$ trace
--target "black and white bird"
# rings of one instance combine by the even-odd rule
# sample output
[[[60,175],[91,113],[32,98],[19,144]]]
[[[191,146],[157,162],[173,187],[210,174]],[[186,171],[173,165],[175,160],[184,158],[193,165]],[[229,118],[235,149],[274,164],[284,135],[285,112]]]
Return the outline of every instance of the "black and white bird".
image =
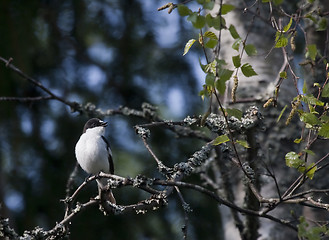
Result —
[[[112,157],[112,153],[108,142],[104,136],[105,132],[105,128],[108,124],[108,123],[97,118],[93,118],[88,120],[84,126],[83,132],[75,147],[75,153],[77,161],[83,170],[89,174],[93,174],[95,175],[101,172],[114,174],[114,166]],[[98,186],[99,194],[103,194],[105,188],[107,184],[107,178],[96,179]],[[110,201],[111,203],[116,204],[116,201],[113,195],[111,190],[105,192],[105,199]]]

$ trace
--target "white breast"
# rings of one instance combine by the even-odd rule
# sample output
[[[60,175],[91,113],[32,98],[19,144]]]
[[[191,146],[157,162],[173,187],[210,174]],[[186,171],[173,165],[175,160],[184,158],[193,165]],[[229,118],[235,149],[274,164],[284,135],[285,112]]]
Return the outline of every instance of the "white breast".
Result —
[[[101,171],[109,174],[109,170],[108,153],[107,146],[102,137],[99,127],[88,130],[83,134],[81,136],[79,140],[76,145],[75,150],[76,157],[79,164],[83,170],[90,174],[96,174]]]

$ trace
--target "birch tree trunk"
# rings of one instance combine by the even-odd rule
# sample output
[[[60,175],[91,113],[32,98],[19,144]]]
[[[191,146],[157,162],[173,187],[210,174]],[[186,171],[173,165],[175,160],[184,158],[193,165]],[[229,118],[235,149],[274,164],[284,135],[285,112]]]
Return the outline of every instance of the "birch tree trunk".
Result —
[[[302,127],[296,116],[291,127],[284,126],[288,113],[282,116],[283,120],[276,122],[282,109],[287,105],[290,110],[292,99],[301,93],[304,79],[310,87],[315,82],[320,82],[325,79],[313,81],[314,77],[313,73],[323,77],[324,68],[318,69],[313,65],[313,69],[303,70],[299,65],[299,58],[292,59],[293,54],[302,58],[305,53],[305,43],[297,43],[297,49],[294,53],[289,47],[284,48],[274,48],[276,28],[281,29],[288,24],[289,18],[284,13],[273,12],[269,4],[265,4],[260,1],[244,1],[240,0],[228,1],[217,0],[215,8],[211,12],[212,16],[218,15],[222,4],[231,4],[236,6],[235,10],[225,15],[226,27],[234,25],[240,37],[244,40],[244,44],[253,44],[258,49],[255,56],[242,55],[241,64],[250,63],[258,76],[246,77],[239,70],[238,75],[238,86],[236,94],[236,103],[232,103],[232,91],[234,84],[232,79],[228,84],[226,94],[221,98],[225,106],[245,109],[251,105],[256,105],[264,117],[264,130],[256,134],[247,140],[255,142],[256,150],[248,151],[245,159],[257,173],[257,186],[263,195],[269,197],[278,197],[277,191],[274,182],[257,170],[265,164],[273,168],[276,177],[281,187],[280,191],[284,192],[286,187],[297,177],[298,173],[293,169],[288,168],[285,163],[285,154],[291,151],[300,151],[300,147],[293,140],[300,137]],[[231,226],[226,228],[226,239],[238,239],[240,234],[241,239],[281,239],[292,239],[296,237],[296,233],[289,230],[272,222],[262,221],[261,225],[258,218],[247,216],[241,217],[233,210],[228,211],[222,212],[225,223],[229,218]],[[259,203],[248,187],[244,186],[243,182],[234,179],[234,173],[225,178],[228,170],[223,161],[223,156],[218,155],[219,169],[221,169],[221,176],[224,180],[224,191],[229,199],[240,203],[251,209],[259,210]],[[224,59],[228,65],[228,69],[234,69],[231,57],[241,54],[241,47],[239,53],[231,47],[235,42],[228,30],[222,29],[218,36],[220,36],[220,42],[213,54],[213,58]],[[321,51],[326,57],[328,52],[328,39],[327,32],[315,32],[314,27],[306,27],[307,44],[316,44],[321,47]],[[279,90],[276,107],[263,108],[263,104],[270,98],[274,97],[276,89]],[[291,212],[284,208],[275,209],[274,215],[285,218],[291,218]],[[315,211],[303,210],[307,217],[319,220],[320,216]],[[289,9],[293,11],[295,3],[307,4],[301,1],[286,2],[282,9]],[[328,11],[328,4],[323,0],[312,7]],[[304,213],[302,209],[295,207],[290,209],[297,217]],[[291,66],[292,73],[285,79],[280,78],[280,72],[288,71]],[[318,149],[313,150],[321,155],[326,153],[327,146],[324,148],[318,144]],[[327,178],[321,177],[323,188],[328,184]],[[297,33],[299,38],[303,40],[303,33],[299,29]],[[329,214],[323,214],[322,219],[326,218]],[[214,105],[213,109],[219,108]]]

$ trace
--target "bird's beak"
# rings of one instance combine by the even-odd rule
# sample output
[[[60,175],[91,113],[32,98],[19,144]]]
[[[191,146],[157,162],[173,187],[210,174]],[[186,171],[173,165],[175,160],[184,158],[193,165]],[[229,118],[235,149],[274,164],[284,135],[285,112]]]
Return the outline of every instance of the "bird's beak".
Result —
[[[106,127],[107,127],[108,123],[109,122],[102,121],[101,126]]]

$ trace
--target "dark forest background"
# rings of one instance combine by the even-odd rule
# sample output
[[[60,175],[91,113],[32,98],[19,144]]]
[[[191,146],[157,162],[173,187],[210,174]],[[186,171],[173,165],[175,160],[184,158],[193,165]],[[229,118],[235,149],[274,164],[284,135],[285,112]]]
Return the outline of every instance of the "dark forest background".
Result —
[[[182,56],[184,44],[188,39],[189,27],[184,20],[176,13],[170,16],[165,12],[158,12],[157,8],[165,1],[126,0],[108,1],[98,0],[46,1],[34,0],[28,1],[4,0],[0,3],[0,55],[5,58],[13,58],[13,64],[64,98],[85,104],[89,102],[102,109],[116,109],[122,106],[139,109],[144,101],[158,106],[158,112],[167,119],[176,119],[185,115],[201,113],[202,103],[197,95],[201,85],[193,65],[188,58]],[[65,197],[66,182],[75,165],[74,147],[81,133],[84,123],[90,116],[71,113],[69,108],[59,102],[50,100],[39,102],[0,102],[0,198],[2,215],[10,218],[10,223],[20,235],[25,230],[31,230],[37,225],[49,229],[64,216],[64,204],[59,201]],[[171,200],[168,209],[141,215],[134,214],[104,217],[96,208],[82,212],[78,220],[72,223],[71,234],[72,239],[180,239],[183,218],[181,207]],[[107,137],[110,141],[115,161],[116,173],[123,176],[135,176],[140,173],[156,177],[155,164],[145,149],[139,137],[135,135],[133,126],[140,123],[140,119],[118,116],[104,119],[110,123],[107,129]],[[152,134],[152,146],[166,164],[172,165],[175,161],[189,155],[196,149],[191,146],[199,143],[194,141],[167,141],[173,136],[164,131],[159,131]],[[8,69],[2,67],[0,71],[0,96],[37,97],[43,93]],[[202,196],[197,196],[193,207],[196,214],[193,220],[198,224],[204,224],[204,228],[195,229],[195,236],[200,235],[202,231],[210,235],[216,230],[211,221],[217,214],[202,202]],[[117,202],[127,203],[138,201],[140,192],[131,189],[116,193]],[[96,185],[92,185],[81,199],[87,199],[96,193]],[[81,169],[75,186],[80,184],[87,176]],[[203,214],[209,220],[206,224],[196,220]]]

